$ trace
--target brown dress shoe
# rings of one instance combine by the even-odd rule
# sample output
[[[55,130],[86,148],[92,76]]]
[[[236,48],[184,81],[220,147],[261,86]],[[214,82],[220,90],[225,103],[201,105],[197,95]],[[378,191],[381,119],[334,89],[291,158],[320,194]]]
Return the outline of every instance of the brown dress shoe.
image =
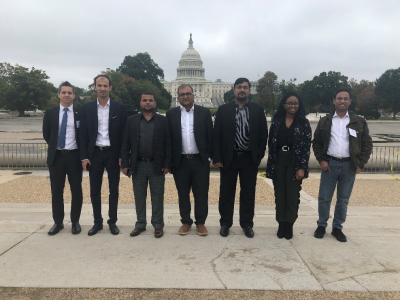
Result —
[[[160,238],[162,237],[164,233],[163,229],[159,228],[160,229],[155,229],[155,230],[154,234],[155,238]]]
[[[184,224],[180,227],[179,232],[180,235],[185,235],[189,233],[191,226],[192,225]]]
[[[142,232],[146,230],[145,228],[136,228],[135,226],[134,230],[130,233],[130,236],[135,237],[133,236],[137,236]]]
[[[197,227],[197,234],[201,236],[206,236],[208,233],[208,231],[204,224],[199,224],[195,227]]]

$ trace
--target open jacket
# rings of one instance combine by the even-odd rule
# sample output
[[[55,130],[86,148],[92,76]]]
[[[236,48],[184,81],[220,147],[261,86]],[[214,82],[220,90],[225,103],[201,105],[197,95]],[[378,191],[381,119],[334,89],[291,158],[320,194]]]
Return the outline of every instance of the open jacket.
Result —
[[[296,173],[300,168],[305,170],[305,174],[304,178],[308,178],[308,165],[310,154],[311,140],[312,134],[310,125],[309,121],[305,119],[306,122],[302,125],[303,124],[296,124],[294,129],[293,150],[293,159],[294,169],[293,180],[295,179]],[[266,177],[269,178],[274,179],[275,175],[277,159],[277,137],[281,123],[281,118],[274,118],[272,122],[270,129],[268,144],[268,159],[266,171]]]
[[[356,172],[358,167],[363,168],[368,161],[373,149],[372,139],[369,134],[369,130],[366,122],[364,118],[358,116],[353,112],[349,111],[350,122],[347,126],[347,128],[355,129],[357,137],[349,135],[349,145],[351,168],[351,172]],[[327,154],[330,141],[331,133],[332,120],[334,113],[333,112],[320,119],[314,134],[313,147],[314,154],[318,162],[325,161],[329,161]]]
[[[171,169],[172,153],[171,137],[167,117],[154,113],[153,117],[154,119],[154,139],[153,143],[154,147],[154,168],[155,174],[160,175],[162,174],[162,168]],[[137,162],[137,156],[139,148],[140,124],[142,115],[141,113],[129,117],[127,120],[124,136],[122,147],[122,159],[121,168],[130,168],[135,173],[135,166]]]

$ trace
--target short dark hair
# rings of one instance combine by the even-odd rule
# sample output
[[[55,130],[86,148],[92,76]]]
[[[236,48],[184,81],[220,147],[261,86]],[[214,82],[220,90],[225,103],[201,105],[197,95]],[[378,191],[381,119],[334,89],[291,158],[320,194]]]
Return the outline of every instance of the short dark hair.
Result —
[[[146,91],[145,91],[141,93],[140,98],[140,102],[143,95],[152,95],[155,101],[155,99],[154,94],[150,92]]]
[[[72,89],[73,94],[75,94],[75,89],[74,87],[70,82],[66,81],[64,82],[62,82],[59,87],[58,89],[58,93],[60,93],[63,86],[67,87],[71,87]]]
[[[191,90],[193,94],[193,90],[192,86],[191,86],[188,84],[182,84],[178,87],[177,92],[178,94],[179,92],[179,90],[185,87],[189,87]]]
[[[351,94],[349,90],[350,89],[345,88],[341,88],[337,90],[336,90],[333,96],[333,99],[335,99],[338,93],[343,92],[347,92],[349,95],[350,99],[352,98]]]
[[[94,84],[96,87],[96,81],[99,77],[103,77],[107,79],[108,79],[109,83],[109,86],[112,86],[112,82],[110,77],[108,75],[100,74],[98,75],[94,78]]]
[[[249,84],[249,88],[251,88],[251,84],[249,80],[246,78],[239,78],[235,81],[234,86],[235,89],[236,85],[241,84],[244,82],[247,82]]]

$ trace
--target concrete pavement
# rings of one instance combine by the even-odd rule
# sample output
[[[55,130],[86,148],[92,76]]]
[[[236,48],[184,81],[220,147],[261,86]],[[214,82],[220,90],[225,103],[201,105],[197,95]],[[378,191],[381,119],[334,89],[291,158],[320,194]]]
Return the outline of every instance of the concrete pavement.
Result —
[[[344,231],[348,238],[348,243],[339,243],[330,233],[330,226],[323,240],[314,239],[313,234],[316,227],[317,211],[317,200],[302,191],[299,218],[294,227],[294,238],[289,241],[276,238],[277,225],[274,218],[274,206],[257,206],[255,220],[255,238],[246,238],[238,224],[238,209],[235,210],[234,224],[227,239],[219,235],[219,216],[217,206],[210,206],[207,224],[209,235],[205,237],[197,236],[194,226],[188,236],[179,236],[177,232],[180,225],[180,219],[177,205],[165,206],[165,235],[160,239],[154,238],[151,223],[146,231],[136,238],[128,236],[136,219],[133,205],[120,205],[118,224],[122,234],[115,236],[111,235],[107,225],[97,235],[90,237],[86,234],[92,224],[91,205],[84,204],[81,218],[82,234],[71,235],[71,223],[65,223],[65,229],[55,236],[48,236],[47,232],[52,225],[51,204],[0,204],[0,287],[109,288],[161,288],[208,289],[303,290],[356,291],[400,291],[400,207],[349,207],[348,216]],[[149,206],[147,213],[149,224],[151,210]],[[108,212],[108,207],[104,204],[102,212]],[[66,216],[71,208],[66,204]]]

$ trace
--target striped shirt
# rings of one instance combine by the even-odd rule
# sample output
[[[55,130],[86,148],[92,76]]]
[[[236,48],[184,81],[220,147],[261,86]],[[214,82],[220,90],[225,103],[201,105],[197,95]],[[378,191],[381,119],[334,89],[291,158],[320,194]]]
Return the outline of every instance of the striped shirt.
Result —
[[[235,146],[235,150],[248,151],[249,149],[249,139],[250,135],[249,130],[249,113],[248,109],[247,102],[246,103],[242,108],[239,108],[238,104],[236,102],[236,127]]]

